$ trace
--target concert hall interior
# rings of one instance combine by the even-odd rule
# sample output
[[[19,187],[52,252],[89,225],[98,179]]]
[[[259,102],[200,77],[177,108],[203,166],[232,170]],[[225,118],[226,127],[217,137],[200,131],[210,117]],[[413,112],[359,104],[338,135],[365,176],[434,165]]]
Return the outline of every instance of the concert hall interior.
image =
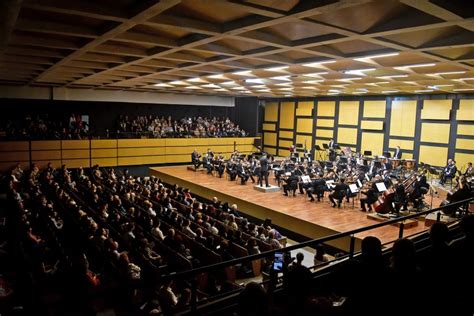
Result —
[[[459,0],[1,0],[0,5],[0,219],[0,315],[245,315],[473,315],[474,247],[474,2]]]

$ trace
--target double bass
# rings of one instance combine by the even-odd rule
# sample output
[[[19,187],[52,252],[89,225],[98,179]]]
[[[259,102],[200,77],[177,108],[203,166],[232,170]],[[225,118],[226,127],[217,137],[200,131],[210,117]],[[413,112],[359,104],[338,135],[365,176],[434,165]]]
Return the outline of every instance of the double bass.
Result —
[[[391,187],[383,192],[383,193],[373,205],[374,208],[376,213],[385,214],[390,212],[392,208],[392,202],[395,195],[395,190]]]

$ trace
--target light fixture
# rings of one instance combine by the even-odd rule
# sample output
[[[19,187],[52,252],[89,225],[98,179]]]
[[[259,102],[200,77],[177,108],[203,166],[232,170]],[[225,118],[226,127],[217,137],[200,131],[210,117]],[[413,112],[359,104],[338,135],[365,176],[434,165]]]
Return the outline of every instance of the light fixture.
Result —
[[[368,92],[368,89],[362,88],[358,88],[355,90],[361,91]]]
[[[254,78],[250,79],[245,79],[244,82],[247,83],[260,83],[260,84],[264,83],[262,79]]]
[[[382,91],[382,93],[395,93],[400,91],[398,90],[384,90],[386,91]]]
[[[338,95],[341,93],[339,92],[328,92],[327,95]]]
[[[293,85],[293,82],[285,82],[283,83],[279,83],[273,84],[276,86],[286,86]]]
[[[289,74],[288,76],[282,76],[270,77],[270,79],[277,80],[288,81],[292,81],[288,78],[290,78]]]
[[[407,75],[388,75],[384,76],[379,76],[375,78],[381,79],[385,79],[398,78],[404,78],[409,76]]]
[[[428,76],[434,76],[445,75],[462,74],[466,72],[467,71],[453,71],[449,72],[441,72],[429,74],[425,74]]]
[[[222,85],[231,85],[236,84],[235,81],[228,81],[220,83]]]
[[[432,92],[435,90],[430,89],[427,89],[423,90],[416,90],[413,92],[418,93]]]
[[[154,84],[154,86],[159,87],[172,87],[172,85],[164,83],[157,83],[159,84]]]
[[[365,61],[367,59],[372,59],[388,57],[400,55],[398,54],[400,53],[396,52],[394,53],[381,54],[365,56],[365,57],[354,58],[355,61]]]
[[[465,78],[453,79],[454,80],[458,80],[467,81],[474,80],[474,77],[469,77]]]
[[[454,86],[453,84],[445,84],[443,85],[435,85],[427,86],[427,88],[437,90],[441,87],[445,87]]]
[[[454,89],[452,90],[456,92],[469,91],[474,91],[474,88],[460,88],[458,89]]]
[[[280,66],[276,67],[273,67],[264,69],[264,70],[269,71],[276,71],[276,72],[287,69],[290,67],[288,66]]]
[[[364,78],[358,77],[354,77],[356,78],[350,78],[336,79],[336,81],[344,81],[342,82],[347,81],[360,80]]]
[[[246,90],[246,88],[244,87],[239,86],[237,87],[230,88],[233,90]]]
[[[312,84],[324,82],[326,80],[305,80],[307,81],[302,81],[303,83]]]
[[[326,71],[322,72],[318,72],[314,73],[303,74],[303,76],[308,77],[319,77],[321,75],[328,74],[328,72],[324,72]]]
[[[212,75],[206,76],[209,78],[217,79],[224,78],[224,74],[214,74],[216,75]]]
[[[408,68],[414,68],[429,67],[437,65],[434,63],[422,63],[420,64],[404,65],[405,66],[394,67],[394,69],[400,70],[404,70]]]
[[[369,92],[367,91],[356,91],[352,92],[352,94],[365,94]]]
[[[294,95],[290,94],[286,94],[283,96],[287,97],[291,97]]]
[[[260,89],[255,91],[259,92],[271,92],[271,90],[267,89]]]
[[[185,81],[192,82],[207,82],[198,77],[195,78],[188,79]]]
[[[329,60],[327,61],[315,62],[303,64],[303,66],[310,67],[317,67],[321,65],[327,64],[331,64],[337,62],[334,60]]]
[[[251,75],[251,70],[247,70],[245,71],[239,71],[231,73],[234,75],[240,75],[242,76]]]
[[[221,88],[217,85],[215,84],[205,84],[207,85],[203,85],[200,87],[207,88]]]
[[[229,90],[222,88],[218,88],[220,89],[214,89],[214,91],[226,91],[226,92]]]
[[[343,72],[346,74],[351,74],[365,76],[367,75],[363,72],[373,71],[376,69],[374,68],[367,68],[366,69],[362,69],[348,70]]]
[[[294,90],[294,88],[290,87],[286,87],[288,88],[280,88],[276,90],[280,90],[285,91],[286,89],[286,91],[290,90]]]
[[[329,89],[328,92],[335,93],[340,93],[340,90],[333,89]]]
[[[193,89],[197,90],[198,89],[203,89],[201,87],[197,86],[188,86],[184,88],[189,89]]]
[[[310,86],[303,86],[302,89],[307,89],[316,90],[320,90],[318,88]]]
[[[185,82],[180,80],[176,80],[176,81],[169,82],[169,84],[174,85],[187,85],[189,84]]]

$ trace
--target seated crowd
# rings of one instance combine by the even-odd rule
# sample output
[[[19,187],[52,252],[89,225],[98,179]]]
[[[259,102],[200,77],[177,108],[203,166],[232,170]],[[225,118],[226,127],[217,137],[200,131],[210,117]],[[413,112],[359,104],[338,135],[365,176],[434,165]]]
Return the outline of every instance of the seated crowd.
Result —
[[[170,116],[166,118],[152,115],[131,117],[126,115],[120,115],[117,121],[117,130],[121,138],[128,133],[145,135],[154,138],[189,137],[242,137],[247,135],[246,132],[228,118],[189,117],[184,117],[178,120],[174,119]],[[131,138],[132,136],[127,136]]]

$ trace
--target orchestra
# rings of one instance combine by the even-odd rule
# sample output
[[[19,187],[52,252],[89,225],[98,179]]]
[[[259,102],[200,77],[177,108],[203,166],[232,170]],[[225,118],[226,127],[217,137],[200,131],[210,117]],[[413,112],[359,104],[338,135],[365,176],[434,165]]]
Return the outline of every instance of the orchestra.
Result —
[[[237,151],[232,152],[229,159],[225,160],[223,154],[214,154],[209,148],[200,161],[201,155],[195,150],[192,154],[192,163],[197,168],[202,165],[208,174],[212,173],[220,177],[225,173],[229,175],[229,180],[234,181],[239,177],[241,185],[245,185],[247,181],[257,182],[259,187],[269,187],[269,174],[273,173],[276,184],[283,189],[283,196],[295,196],[297,191],[302,195],[307,196],[309,202],[321,201],[327,192],[328,199],[333,207],[340,207],[344,198],[348,203],[351,198],[359,200],[361,211],[374,211],[380,214],[388,213],[398,216],[400,211],[407,211],[410,204],[417,212],[427,205],[422,200],[431,190],[427,180],[428,166],[422,166],[418,169],[411,159],[401,160],[401,149],[396,146],[393,158],[378,155],[373,158],[366,157],[360,153],[353,152],[349,146],[341,150],[332,140],[325,146],[328,150],[329,161],[317,160],[312,159],[311,152],[306,149],[297,150],[296,146],[291,147],[289,156],[279,160],[265,153],[242,155]],[[468,163],[465,172],[458,171],[454,160],[449,159],[446,167],[442,169],[440,184],[444,184],[447,179],[454,179],[457,183],[445,202],[459,201],[459,198],[471,194],[471,189],[473,170],[472,163]],[[298,151],[303,152],[300,156]]]

